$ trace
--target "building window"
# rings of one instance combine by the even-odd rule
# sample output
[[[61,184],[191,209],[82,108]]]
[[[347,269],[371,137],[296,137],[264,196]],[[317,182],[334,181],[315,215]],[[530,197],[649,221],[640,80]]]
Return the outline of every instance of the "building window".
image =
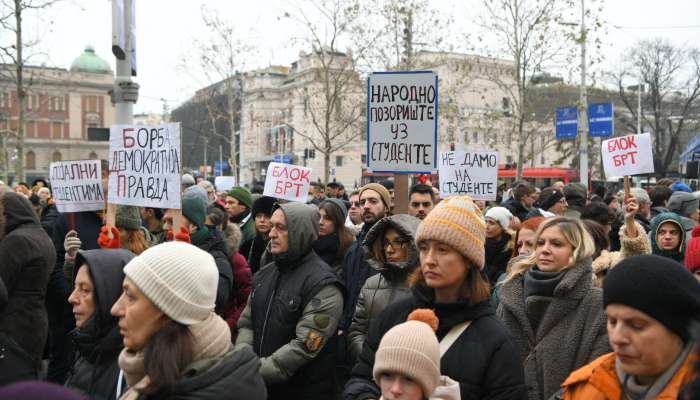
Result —
[[[64,98],[63,96],[51,96],[48,103],[48,107],[49,111],[65,111]]]
[[[343,166],[344,158],[343,156],[336,156],[336,161],[335,165],[338,167],[342,167]]]
[[[0,108],[9,108],[11,107],[11,103],[10,98],[11,100],[10,93],[8,92],[1,92],[0,95]]]
[[[99,159],[97,155],[93,150],[89,155],[88,159],[93,160]]]
[[[478,131],[474,131],[476,132],[473,132],[473,142],[475,143],[479,143],[479,135]]]
[[[52,137],[55,139],[60,139],[62,136],[62,123],[60,122],[54,122],[51,124],[52,128]]]
[[[87,96],[87,111],[90,112],[97,112],[97,96]]]
[[[367,156],[364,154],[362,154],[361,157],[361,162],[363,165],[366,164],[367,160]]]
[[[25,126],[25,131],[26,137],[32,138],[35,137],[36,134],[35,129],[36,125],[34,121],[29,121],[31,122],[27,122]]]
[[[59,152],[61,151],[55,151],[53,154],[52,158],[53,162],[58,162],[62,161],[62,154]]]
[[[26,153],[25,158],[25,168],[31,170],[36,169],[36,157],[34,151],[30,151]]]
[[[513,159],[512,155],[508,155],[507,158],[507,164],[511,164],[513,163]]]
[[[30,95],[25,97],[25,102],[26,104],[25,109],[28,110],[37,110],[39,109],[38,104],[38,96],[36,95]]]

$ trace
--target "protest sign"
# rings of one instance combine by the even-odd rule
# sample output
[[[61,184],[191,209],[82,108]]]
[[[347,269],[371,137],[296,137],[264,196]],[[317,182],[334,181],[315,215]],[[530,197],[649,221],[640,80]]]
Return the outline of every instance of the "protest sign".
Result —
[[[264,192],[264,196],[268,196],[293,201],[306,202],[307,196],[309,191],[311,170],[310,168],[287,164],[271,162],[267,169]]]
[[[436,169],[437,147],[438,94],[438,79],[436,74],[430,71],[406,71],[404,72],[379,72],[371,74],[368,79],[367,106],[367,156],[368,168],[375,172],[429,173]]]
[[[439,170],[440,192],[441,197],[447,197],[453,195],[467,195],[476,200],[496,200],[497,192],[498,152],[480,151],[452,151],[440,153]]]
[[[607,178],[648,173],[654,173],[653,157],[651,143],[651,138],[649,133],[612,138],[602,142],[602,156],[605,173]]]
[[[236,181],[235,177],[231,176],[216,176],[215,179],[215,187],[217,191],[222,192],[227,191],[236,186]]]
[[[110,130],[110,150],[109,161],[110,169],[108,203],[146,207],[181,209],[181,139],[179,122],[161,125],[150,126],[142,125],[113,125]]]
[[[77,212],[103,210],[105,206],[105,201],[102,180],[100,160],[81,160],[75,161],[54,162],[50,164],[49,171],[50,181],[52,188],[52,194],[59,212]]]

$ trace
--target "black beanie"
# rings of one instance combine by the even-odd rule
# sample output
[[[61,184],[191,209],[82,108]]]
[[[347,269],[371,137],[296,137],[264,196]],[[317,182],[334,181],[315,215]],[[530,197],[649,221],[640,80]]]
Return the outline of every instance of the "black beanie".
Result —
[[[622,304],[636,309],[654,318],[678,335],[686,342],[690,337],[690,329],[691,323],[700,317],[700,285],[693,276],[680,263],[668,258],[655,255],[645,255],[625,258],[609,271],[603,283],[603,295],[604,305],[615,304]]]
[[[251,213],[254,219],[257,214],[262,213],[266,215],[267,217],[271,217],[273,211],[273,207],[277,200],[276,198],[265,196],[261,196],[253,202],[252,207],[252,211]]]
[[[559,190],[555,188],[547,188],[542,190],[538,199],[538,207],[543,210],[547,211],[563,198],[564,198],[564,194]]]

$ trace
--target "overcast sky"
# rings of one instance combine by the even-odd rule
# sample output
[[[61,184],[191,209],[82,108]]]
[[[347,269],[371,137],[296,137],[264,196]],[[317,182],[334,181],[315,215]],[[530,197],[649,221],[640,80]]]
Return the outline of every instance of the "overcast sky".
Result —
[[[160,99],[166,99],[171,109],[189,98],[195,90],[209,83],[203,75],[192,72],[193,68],[182,68],[184,56],[191,50],[194,38],[207,36],[200,16],[202,4],[217,11],[218,15],[231,21],[241,33],[258,49],[259,57],[251,62],[251,68],[275,64],[288,65],[297,59],[301,47],[290,44],[290,38],[298,34],[298,28],[278,19],[288,2],[281,0],[232,1],[226,0],[137,0],[137,55],[139,68],[137,80],[141,87],[140,96],[134,112],[161,112],[163,103]],[[666,37],[678,45],[697,45],[700,41],[700,0],[606,0],[603,16],[608,23],[609,34],[605,38],[604,52],[607,64],[611,67],[619,63],[620,53],[637,40],[658,36]],[[111,6],[108,0],[67,0],[44,12],[42,20],[28,19],[25,29],[31,32],[44,32],[41,46],[50,58],[47,63],[52,66],[68,68],[73,59],[78,56],[87,44],[95,47],[97,54],[106,59],[114,67],[114,58],[111,52]],[[454,13],[456,23],[468,27],[473,25],[474,10],[479,8],[480,0],[438,0],[431,3],[448,13]]]

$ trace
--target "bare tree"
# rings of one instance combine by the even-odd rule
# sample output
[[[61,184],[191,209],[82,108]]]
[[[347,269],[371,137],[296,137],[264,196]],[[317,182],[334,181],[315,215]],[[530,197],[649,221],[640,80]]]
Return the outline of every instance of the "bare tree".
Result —
[[[312,50],[308,60],[312,64],[310,79],[299,84],[297,91],[305,106],[305,115],[311,122],[308,129],[293,125],[294,132],[308,141],[314,149],[324,156],[324,181],[328,182],[331,164],[331,156],[357,140],[360,136],[362,123],[364,116],[364,107],[357,107],[364,97],[364,86],[357,71],[357,60],[363,56],[372,44],[372,38],[358,46],[352,47],[353,42],[352,37],[358,33],[358,23],[362,18],[360,3],[354,1],[332,0],[321,0],[307,3],[307,8],[299,4],[294,11],[285,12],[284,16],[292,20],[304,28],[306,32],[302,40]],[[346,46],[347,50],[343,51],[340,46]],[[313,18],[312,14],[320,19]]]
[[[204,25],[209,31],[209,35],[204,38],[196,38],[192,47],[196,50],[184,61],[192,61],[198,67],[198,72],[207,78],[209,85],[203,99],[207,108],[208,117],[211,121],[212,136],[226,136],[230,145],[230,153],[229,160],[232,170],[232,175],[239,179],[239,160],[240,148],[237,133],[240,129],[239,116],[237,112],[241,94],[240,73],[246,68],[246,63],[255,52],[254,48],[239,31],[235,29],[232,23],[223,19],[217,11],[202,7],[201,12]],[[217,130],[219,121],[223,121],[228,132],[221,132]],[[219,97],[223,94],[225,100],[222,104]],[[209,138],[205,136],[205,147]]]
[[[666,39],[656,38],[640,41],[626,52],[619,72],[613,74],[620,97],[625,108],[624,112],[632,117],[623,119],[623,123],[629,131],[635,131],[638,117],[637,92],[627,89],[628,85],[638,85],[640,78],[646,89],[642,97],[641,117],[644,132],[650,132],[654,140],[653,153],[656,175],[663,176],[671,169],[671,165],[677,158],[684,136],[700,128],[700,52],[697,48],[675,46]]]
[[[24,163],[24,148],[27,88],[25,67],[32,56],[25,52],[39,43],[39,38],[29,39],[23,34],[23,18],[26,13],[46,9],[59,0],[1,0],[0,5],[0,29],[11,36],[11,41],[3,35],[0,44],[0,74],[14,81],[18,102],[18,108],[17,127],[14,133],[17,156],[15,160],[15,178],[20,181],[25,180]]]

